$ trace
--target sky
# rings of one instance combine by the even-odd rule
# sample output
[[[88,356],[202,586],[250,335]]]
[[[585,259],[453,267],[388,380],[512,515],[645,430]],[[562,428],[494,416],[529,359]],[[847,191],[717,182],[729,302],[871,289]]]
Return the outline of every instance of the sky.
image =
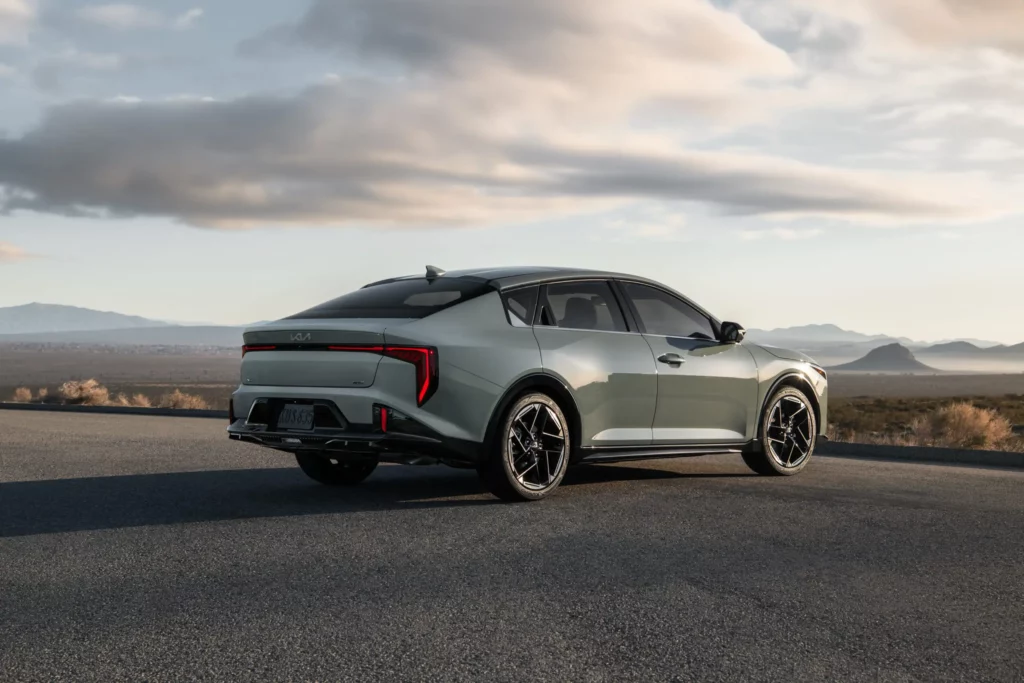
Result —
[[[0,307],[37,301],[82,306],[167,320],[234,324],[281,317],[383,277],[422,271],[427,263],[447,269],[507,265],[564,265],[643,274],[685,292],[722,318],[763,329],[819,322],[930,341],[967,336],[1014,344],[1024,339],[1024,4],[1017,0],[522,0],[318,0],[299,2],[171,0],[134,4],[60,0],[0,0]]]

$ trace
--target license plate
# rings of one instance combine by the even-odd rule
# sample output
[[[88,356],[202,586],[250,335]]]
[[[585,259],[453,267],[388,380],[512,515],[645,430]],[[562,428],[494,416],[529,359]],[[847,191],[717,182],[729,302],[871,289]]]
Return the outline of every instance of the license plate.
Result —
[[[310,430],[313,428],[314,416],[314,406],[310,405],[304,405],[290,404],[284,406],[279,415],[277,425],[278,429],[299,430]]]

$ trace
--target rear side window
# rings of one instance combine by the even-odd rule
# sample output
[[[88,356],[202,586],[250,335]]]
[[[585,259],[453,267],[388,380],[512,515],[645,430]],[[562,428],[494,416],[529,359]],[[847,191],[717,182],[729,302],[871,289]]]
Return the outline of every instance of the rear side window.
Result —
[[[591,282],[574,282],[549,285],[546,290],[546,310],[542,320],[543,324],[554,325],[559,328],[626,332],[626,323],[608,282],[593,281]]]
[[[529,326],[533,324],[539,293],[539,287],[535,286],[508,292],[505,296],[505,302],[511,324],[517,327]]]
[[[432,280],[420,279],[402,280],[376,285],[358,290],[289,317],[289,319],[397,318],[423,318],[446,308],[467,301],[491,290],[490,286],[483,283],[457,279],[446,279],[442,277]]]

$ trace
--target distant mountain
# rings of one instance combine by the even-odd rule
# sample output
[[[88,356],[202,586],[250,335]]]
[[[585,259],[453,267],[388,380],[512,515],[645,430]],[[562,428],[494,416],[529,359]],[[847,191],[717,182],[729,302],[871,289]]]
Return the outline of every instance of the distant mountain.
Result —
[[[769,330],[750,329],[747,333],[747,338],[757,343],[772,344],[770,343],[799,341],[804,344],[851,344],[884,340],[889,340],[913,343],[912,340],[891,337],[887,335],[869,335],[844,329],[832,324],[816,324]]]
[[[985,354],[990,357],[996,356],[1003,357],[1007,357],[1024,358],[1024,343],[1011,346],[1002,345],[984,350]]]
[[[208,346],[241,347],[243,327],[213,326],[165,326],[163,327],[133,328],[106,330],[94,330],[0,335],[0,343],[78,344],[87,345],[120,346]]]
[[[866,372],[889,373],[934,373],[941,372],[920,362],[909,349],[899,344],[891,344],[873,350],[859,360],[830,368],[833,372]]]
[[[966,342],[981,349],[986,349],[999,346],[1003,346],[999,342],[995,342],[990,340],[985,340],[970,338],[958,338],[956,339],[947,339],[938,341],[933,343],[932,346],[939,346],[956,342]]]
[[[18,306],[0,308],[0,334],[19,334],[36,333],[164,327],[169,324],[146,318],[71,306],[35,303]]]
[[[977,355],[985,353],[983,349],[976,345],[965,341],[955,341],[953,342],[943,343],[937,344],[919,349],[917,353],[921,355]]]

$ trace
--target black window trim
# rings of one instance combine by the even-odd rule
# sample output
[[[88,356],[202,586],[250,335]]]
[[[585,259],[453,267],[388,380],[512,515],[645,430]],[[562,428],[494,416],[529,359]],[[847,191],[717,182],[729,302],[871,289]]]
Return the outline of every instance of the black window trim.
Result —
[[[563,279],[553,280],[539,284],[540,290],[534,318],[533,326],[540,327],[547,329],[580,331],[595,333],[626,334],[639,334],[632,321],[632,314],[625,310],[614,279],[602,277],[570,277]],[[564,328],[554,324],[550,325],[542,325],[540,321],[544,310],[548,310],[553,321],[553,313],[550,313],[550,303],[547,297],[547,290],[550,285],[556,285],[595,282],[607,284],[612,293],[614,302],[618,309],[627,329],[622,331],[616,330],[595,330],[579,328]]]
[[[705,309],[686,297],[663,286],[659,286],[653,283],[637,279],[617,278],[615,282],[637,326],[641,333],[646,334],[646,329],[631,297],[627,293],[624,284],[632,284],[647,287],[661,292],[687,305],[707,319],[716,338],[710,340],[700,337],[694,337],[690,336],[682,337],[670,335],[655,335],[683,339],[688,339],[698,341],[707,341],[720,342],[721,332],[721,323]]]

